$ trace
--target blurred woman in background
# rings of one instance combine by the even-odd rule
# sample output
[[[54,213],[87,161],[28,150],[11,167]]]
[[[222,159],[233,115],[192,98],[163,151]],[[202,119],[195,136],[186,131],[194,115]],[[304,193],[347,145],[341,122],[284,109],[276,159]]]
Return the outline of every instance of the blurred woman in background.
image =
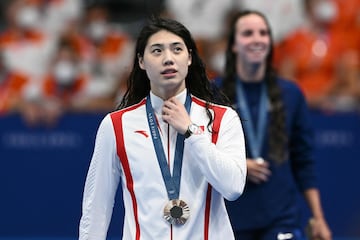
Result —
[[[225,75],[215,81],[234,104],[243,121],[247,153],[247,183],[243,196],[236,201],[227,203],[228,210],[237,239],[245,240],[250,239],[303,239],[299,207],[297,200],[297,188],[303,193],[310,208],[313,219],[312,223],[311,236],[318,239],[331,239],[331,233],[324,216],[320,201],[320,196],[316,184],[312,144],[312,134],[307,106],[303,95],[295,84],[276,75],[272,67],[273,42],[270,27],[266,18],[262,13],[255,11],[244,11],[235,15],[231,24],[226,53]]]

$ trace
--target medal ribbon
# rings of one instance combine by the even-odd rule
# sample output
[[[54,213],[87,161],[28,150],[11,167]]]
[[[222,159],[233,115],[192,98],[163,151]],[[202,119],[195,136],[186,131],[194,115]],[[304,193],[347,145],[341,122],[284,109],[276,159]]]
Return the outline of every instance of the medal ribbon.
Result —
[[[243,117],[248,121],[242,126],[244,126],[246,133],[250,151],[252,156],[252,158],[256,158],[261,157],[261,151],[265,134],[266,125],[267,119],[267,112],[268,102],[266,90],[266,84],[262,84],[261,89],[260,101],[259,108],[259,116],[257,120],[257,128],[255,133],[255,131],[248,104],[246,98],[244,94],[244,90],[240,79],[237,79],[237,85],[236,89],[238,104],[238,110]]]
[[[179,198],[180,186],[181,173],[183,156],[184,145],[184,141],[185,137],[181,134],[178,133],[177,136],[175,152],[174,157],[173,176],[172,177],[169,169],[159,132],[156,122],[154,111],[152,107],[150,95],[147,97],[146,104],[147,118],[155,150],[162,175],[166,188],[168,195],[168,197],[170,200]],[[188,113],[190,112],[191,98],[189,94],[187,94],[185,103],[185,107]]]

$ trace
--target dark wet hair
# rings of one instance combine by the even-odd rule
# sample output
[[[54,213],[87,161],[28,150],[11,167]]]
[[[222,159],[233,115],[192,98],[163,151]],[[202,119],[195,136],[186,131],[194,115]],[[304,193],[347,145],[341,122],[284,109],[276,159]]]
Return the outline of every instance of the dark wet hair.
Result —
[[[236,99],[236,91],[235,93],[237,76],[236,67],[236,55],[232,49],[235,41],[236,27],[238,20],[245,16],[255,14],[261,17],[265,22],[269,31],[270,41],[270,50],[266,60],[265,80],[267,87],[268,94],[271,106],[270,122],[268,130],[269,135],[268,139],[269,149],[269,157],[277,163],[282,163],[287,158],[286,146],[288,139],[286,132],[285,119],[285,110],[281,90],[277,82],[277,76],[272,64],[273,52],[274,47],[272,34],[269,22],[263,13],[253,10],[244,10],[234,14],[230,27],[229,32],[226,53],[226,58],[225,71],[223,83],[223,90],[233,103]]]
[[[127,82],[128,88],[117,109],[119,109],[130,106],[139,102],[149,94],[150,90],[150,81],[145,70],[141,69],[139,65],[139,57],[143,57],[146,46],[150,37],[161,30],[166,30],[182,38],[191,56],[192,61],[185,79],[187,90],[193,95],[206,101],[206,109],[210,120],[209,125],[213,121],[209,109],[210,103],[220,103],[224,104],[226,98],[219,98],[217,93],[215,98],[213,88],[206,74],[205,66],[199,55],[195,42],[187,28],[176,20],[168,19],[152,16],[149,20],[147,25],[144,26],[140,32],[136,42],[133,67]]]

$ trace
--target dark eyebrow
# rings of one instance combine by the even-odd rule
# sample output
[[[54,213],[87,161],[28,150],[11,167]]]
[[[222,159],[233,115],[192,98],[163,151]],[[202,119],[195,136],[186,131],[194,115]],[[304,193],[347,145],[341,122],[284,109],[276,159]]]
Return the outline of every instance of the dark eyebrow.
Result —
[[[149,47],[153,48],[156,47],[163,48],[164,44],[156,43],[154,44],[153,44]],[[174,42],[170,44],[171,46],[184,45],[186,45],[184,43],[180,42]]]
[[[170,45],[186,45],[184,43],[180,42],[175,42]]]
[[[156,44],[152,44],[150,47],[152,48],[157,47],[161,48],[165,45],[164,44],[160,44],[154,43]]]

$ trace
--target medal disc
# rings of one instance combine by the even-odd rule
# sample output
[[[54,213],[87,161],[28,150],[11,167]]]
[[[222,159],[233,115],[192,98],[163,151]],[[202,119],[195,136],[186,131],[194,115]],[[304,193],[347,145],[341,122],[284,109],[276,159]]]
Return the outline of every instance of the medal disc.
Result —
[[[178,199],[174,199],[169,201],[166,205],[164,209],[164,219],[170,223],[170,224],[177,225],[181,225],[185,224],[190,215],[190,210],[188,206],[184,201]]]
[[[259,157],[254,160],[259,164],[261,164],[265,162],[265,160],[261,157]]]

